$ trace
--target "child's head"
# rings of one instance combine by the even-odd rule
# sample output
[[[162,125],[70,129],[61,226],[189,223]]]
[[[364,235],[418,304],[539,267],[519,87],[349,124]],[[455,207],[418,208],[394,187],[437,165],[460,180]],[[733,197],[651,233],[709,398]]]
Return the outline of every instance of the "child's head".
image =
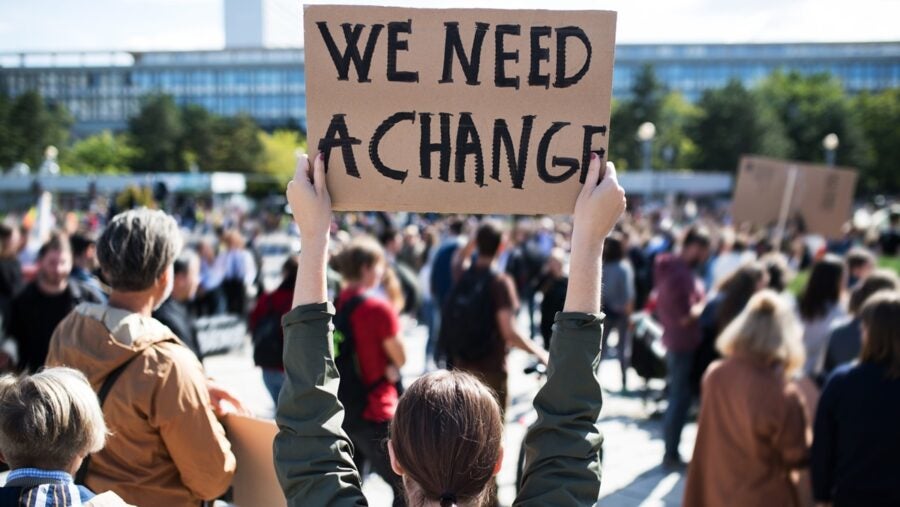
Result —
[[[498,471],[502,455],[501,445],[503,426],[499,405],[492,391],[470,374],[454,371],[439,371],[424,376],[412,384],[400,400],[390,431],[390,451],[393,469],[403,477],[409,504],[416,506],[438,503],[442,506],[463,505],[481,505],[492,484],[492,479]]]
[[[0,456],[13,469],[30,467],[48,470],[62,470],[71,473],[78,469],[84,457],[100,450],[104,447],[107,431],[102,411],[96,395],[81,372],[67,368],[50,368],[34,375],[18,377],[9,374],[0,378]]]

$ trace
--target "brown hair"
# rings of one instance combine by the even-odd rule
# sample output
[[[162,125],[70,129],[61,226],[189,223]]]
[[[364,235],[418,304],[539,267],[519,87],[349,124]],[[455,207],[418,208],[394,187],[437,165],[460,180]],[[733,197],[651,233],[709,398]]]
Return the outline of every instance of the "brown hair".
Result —
[[[71,248],[69,238],[64,232],[56,231],[51,234],[48,240],[44,243],[42,245],[38,251],[37,258],[42,259],[49,253],[55,251],[63,252],[67,253],[71,252]]]
[[[865,338],[860,357],[860,362],[879,364],[887,367],[887,377],[893,379],[900,378],[900,291],[883,291],[874,295],[864,304],[860,313],[863,327],[865,331]]]
[[[333,258],[332,263],[335,269],[348,281],[358,281],[362,278],[363,270],[385,260],[384,250],[378,242],[370,237],[360,237],[355,239],[345,248]]]
[[[884,290],[895,290],[900,289],[900,283],[896,273],[888,269],[879,269],[874,272],[856,285],[851,293],[848,310],[852,315],[857,315],[865,302],[873,295],[878,292]]]
[[[400,400],[390,428],[390,436],[395,458],[406,473],[404,480],[409,505],[418,507],[429,502],[439,502],[442,507],[467,504],[483,506],[492,487],[495,466],[500,458],[503,426],[499,405],[493,392],[473,376],[459,371],[439,371],[425,375],[411,385]]]

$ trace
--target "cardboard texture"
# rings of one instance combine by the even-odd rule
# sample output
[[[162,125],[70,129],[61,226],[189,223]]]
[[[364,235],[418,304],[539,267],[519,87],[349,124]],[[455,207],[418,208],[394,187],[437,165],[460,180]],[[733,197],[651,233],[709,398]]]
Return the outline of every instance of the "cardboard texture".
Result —
[[[858,176],[855,168],[833,168],[823,165],[753,156],[743,156],[740,162],[738,178],[734,193],[732,213],[736,223],[748,222],[763,227],[776,226],[785,193],[789,188],[788,182],[790,170],[795,169],[797,173],[793,194],[790,198],[788,222],[793,223],[800,219],[807,232],[820,234],[828,238],[841,237],[841,228],[850,217],[853,197]]]
[[[616,24],[615,12],[469,9],[423,9],[362,6],[317,5],[304,7],[307,122],[310,153],[322,148],[328,163],[328,184],[335,210],[364,210],[542,214],[571,213],[592,150],[606,159]]]
[[[233,504],[238,507],[279,507],[288,505],[274,471],[273,443],[278,430],[274,421],[261,419],[234,414],[229,414],[223,422],[237,463],[237,468],[232,485],[234,494]]]

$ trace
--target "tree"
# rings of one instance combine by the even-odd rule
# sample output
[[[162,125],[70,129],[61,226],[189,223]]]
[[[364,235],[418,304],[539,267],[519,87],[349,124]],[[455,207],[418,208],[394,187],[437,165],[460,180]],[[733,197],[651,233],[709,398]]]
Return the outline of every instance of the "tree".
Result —
[[[796,72],[786,73],[776,71],[760,84],[759,91],[761,99],[777,116],[784,126],[785,132],[792,145],[788,157],[804,161],[823,162],[825,157],[821,141],[829,133],[836,133],[840,140],[840,148],[837,157],[838,164],[865,166],[869,163],[868,152],[858,116],[853,110],[840,82],[829,74],[802,75]]]
[[[732,171],[737,167],[740,156],[744,154],[756,154],[783,158],[791,153],[791,144],[785,136],[783,126],[770,108],[766,108],[758,95],[748,90],[738,80],[732,80],[724,88],[704,91],[698,102],[699,114],[686,130],[697,147],[694,164],[697,169]]]
[[[196,163],[200,170],[209,170],[215,163],[214,151],[216,143],[216,126],[218,119],[203,107],[195,104],[185,105],[181,110],[181,116],[184,129],[179,144],[179,149],[188,167]]]
[[[638,127],[646,121],[656,122],[659,117],[666,92],[665,88],[655,75],[652,66],[647,65],[642,68],[635,78],[631,90],[630,97],[623,101],[615,103],[611,115],[609,138],[609,159],[615,162],[618,168],[638,167],[641,162],[641,147],[635,137]]]
[[[8,144],[4,156],[12,159],[12,162],[24,162],[34,169],[40,166],[44,158],[45,149],[51,145],[56,146],[61,152],[65,149],[72,120],[65,108],[58,104],[47,104],[38,92],[30,91],[17,97],[9,107],[6,124]]]
[[[103,132],[86,138],[75,143],[61,160],[62,172],[87,174],[94,173],[124,173],[130,171],[130,164],[134,161],[136,150],[130,144],[126,135],[115,135],[108,131]]]
[[[265,174],[273,177],[282,185],[292,178],[296,165],[296,155],[298,150],[305,151],[306,141],[299,132],[291,130],[278,130],[270,134],[259,132],[258,137],[263,149],[262,162],[259,170]]]
[[[180,113],[172,98],[166,95],[153,95],[144,99],[139,113],[129,121],[129,129],[134,147],[138,150],[136,159],[133,166],[135,170],[145,172],[170,171],[177,171],[183,169],[184,164],[179,145],[184,131]]]
[[[14,141],[12,137],[12,133],[9,123],[9,117],[11,102],[8,96],[4,93],[0,92],[0,170],[9,167],[16,162]]]
[[[858,112],[863,132],[869,146],[869,163],[860,168],[861,186],[866,191],[876,193],[900,193],[900,88],[893,88],[877,94],[863,93],[855,99],[853,109]],[[843,149],[843,139],[841,139],[841,149]]]
[[[679,92],[670,92],[664,96],[656,119],[657,135],[653,142],[653,167],[666,169],[691,168],[697,154],[697,146],[688,134],[687,129],[700,113],[698,107],[690,103]]]
[[[233,117],[217,117],[215,130],[216,134],[212,156],[213,162],[210,168],[205,170],[216,171],[232,171],[250,173],[258,170],[262,162],[263,148],[258,136],[260,130],[252,118],[244,114]]]

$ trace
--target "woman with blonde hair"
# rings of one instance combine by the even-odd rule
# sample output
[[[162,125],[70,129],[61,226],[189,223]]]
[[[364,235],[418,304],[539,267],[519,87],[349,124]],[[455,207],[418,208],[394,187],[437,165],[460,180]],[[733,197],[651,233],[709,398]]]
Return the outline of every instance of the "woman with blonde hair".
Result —
[[[802,330],[792,310],[779,295],[769,289],[752,296],[744,311],[719,335],[717,346],[724,358],[712,364],[702,380],[703,397],[694,454],[689,470],[684,501],[686,506],[733,505],[799,505],[789,473],[805,465],[808,457],[807,428],[802,396],[790,378],[803,367]]]

